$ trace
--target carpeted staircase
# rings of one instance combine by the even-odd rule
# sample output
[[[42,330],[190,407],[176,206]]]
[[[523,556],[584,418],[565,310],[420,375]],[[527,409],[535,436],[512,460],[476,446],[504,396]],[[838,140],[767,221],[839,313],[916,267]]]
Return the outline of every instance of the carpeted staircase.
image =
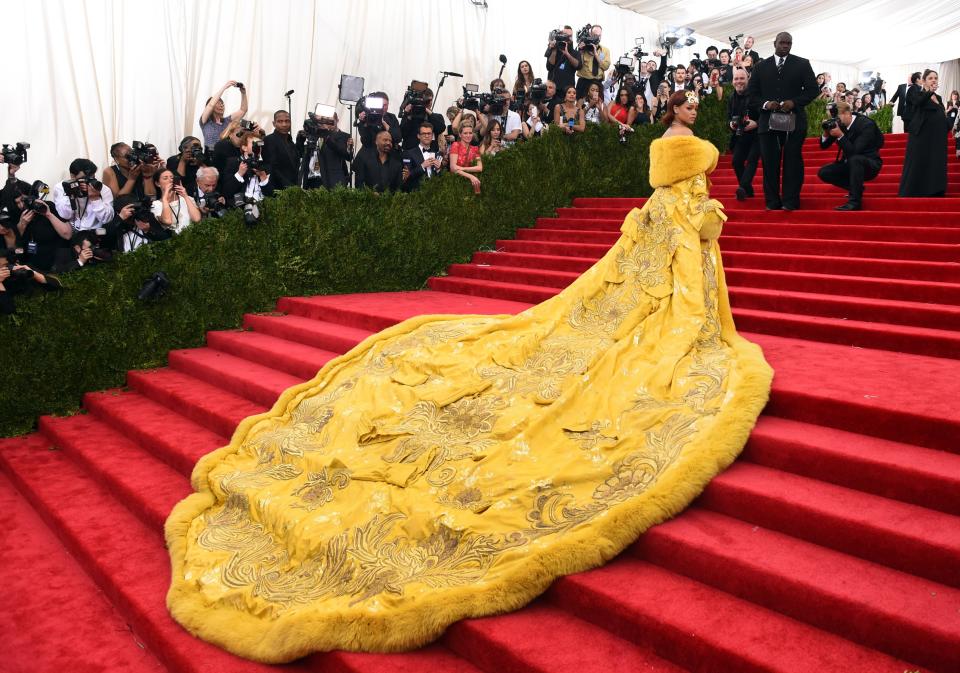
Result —
[[[906,138],[893,134],[883,150],[885,168],[868,187],[864,212],[836,213],[844,195],[816,182],[815,169],[835,155],[807,143],[803,211],[764,212],[762,198],[738,204],[728,157],[713,175],[713,194],[725,203],[730,218],[720,241],[738,329],[762,346],[776,373],[771,399],[740,460],[714,480],[689,510],[650,531],[607,567],[561,579],[541,598],[517,613],[457,623],[434,645],[406,654],[321,653],[282,668],[294,671],[423,672],[619,671],[960,672],[960,277],[960,198],[896,199]],[[304,379],[372,332],[419,313],[514,313],[553,295],[599,258],[616,238],[623,216],[641,200],[583,198],[463,264],[453,266],[421,292],[280,299],[276,314],[246,316],[243,331],[210,332],[206,348],[171,352],[167,369],[129,372],[126,389],[86,394],[85,413],[69,418],[43,417],[38,433],[0,442],[0,548],[7,574],[2,590],[0,670],[15,672],[170,671],[196,673],[267,671],[270,667],[243,661],[186,634],[168,615],[163,603],[170,573],[161,528],[172,505],[190,492],[188,474],[198,457],[224,444],[241,418],[266,410],[284,389]],[[960,164],[950,158],[949,194],[960,194]]]

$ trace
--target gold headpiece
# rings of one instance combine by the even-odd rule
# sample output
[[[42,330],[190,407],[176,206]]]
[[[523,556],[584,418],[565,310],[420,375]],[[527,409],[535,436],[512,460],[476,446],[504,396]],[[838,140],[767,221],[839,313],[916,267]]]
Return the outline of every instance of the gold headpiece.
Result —
[[[686,100],[688,103],[695,104],[699,105],[700,100],[695,92],[691,91],[686,91],[685,94]]]

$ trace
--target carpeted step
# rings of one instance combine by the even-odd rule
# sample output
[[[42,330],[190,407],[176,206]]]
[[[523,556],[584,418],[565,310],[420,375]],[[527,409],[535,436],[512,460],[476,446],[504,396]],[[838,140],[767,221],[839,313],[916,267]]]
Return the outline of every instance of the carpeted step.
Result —
[[[559,289],[524,284],[482,280],[464,277],[444,276],[446,277],[433,277],[428,280],[428,285],[432,290],[483,297],[503,297],[518,302],[525,302],[531,304],[536,304],[546,300],[558,293]]]
[[[176,411],[213,433],[229,438],[237,426],[244,418],[267,411],[267,407],[183,372],[167,369],[132,371],[127,374],[128,385],[134,390],[154,401]]]
[[[278,300],[278,309],[303,317],[315,318],[362,329],[381,330],[405,319],[426,313],[439,314],[515,314],[529,307],[507,297],[466,296],[444,292],[420,291],[418,292],[370,293],[350,295],[335,295],[297,298],[287,297]]]
[[[520,612],[515,612],[493,618],[464,620],[451,626],[442,640],[451,650],[490,673],[558,673],[562,671],[573,673],[608,673],[612,671],[663,673],[682,673],[686,670],[655,655],[646,648],[619,637],[542,600],[537,601]]]
[[[783,253],[806,255],[821,254],[844,257],[861,257],[879,259],[916,260],[939,262],[957,262],[960,258],[960,244],[912,243],[869,240],[843,240],[745,236],[739,236],[725,231],[721,239],[722,252],[762,252],[777,250]],[[521,246],[507,250],[514,252],[526,252]],[[551,254],[567,254],[559,251]],[[575,254],[574,250],[568,254]]]
[[[548,600],[620,636],[650,646],[656,654],[693,671],[711,671],[735,673],[796,673],[802,671],[888,671],[892,673],[918,670],[916,666],[858,644],[634,557],[626,554],[599,569],[558,579],[547,594]]]
[[[960,515],[960,455],[877,438],[764,414],[759,418],[741,458],[752,463],[866,492],[954,515]]]
[[[851,320],[846,318],[832,318],[744,308],[734,306],[733,313],[736,323],[742,329],[765,334],[797,338],[855,347],[877,349],[943,358],[957,357],[959,340],[956,331],[910,326],[887,325],[881,322]]]
[[[244,326],[257,332],[340,354],[345,353],[372,333],[372,331],[295,315],[247,314],[244,318]]]
[[[48,523],[58,531],[66,547],[127,618],[152,652],[171,670],[181,673],[209,673],[214,670],[235,673],[265,673],[278,668],[238,658],[215,646],[193,637],[170,617],[164,602],[169,582],[170,566],[160,530],[149,528],[102,488],[62,452],[48,450],[46,441],[35,434],[25,439],[0,440],[0,465]],[[367,655],[354,653],[333,652],[318,654],[282,667],[291,673],[346,671],[358,673],[382,673],[405,669],[404,655]],[[480,673],[477,669],[442,647],[434,645],[418,651],[408,662],[415,670],[428,672]],[[150,473],[128,471],[131,478],[138,473],[142,479],[141,491],[150,496]],[[108,533],[123,530],[123,536]],[[109,529],[105,531],[103,522],[109,522]]]
[[[511,283],[550,287],[561,289],[566,287],[579,277],[580,273],[571,271],[554,271],[541,268],[531,268],[469,264],[453,264],[448,267],[447,271],[450,277],[462,277]]]
[[[582,257],[601,257],[609,250],[609,246],[600,244],[555,242],[516,240],[497,240],[495,246],[497,251],[530,254],[565,256]]]
[[[229,437],[211,431],[170,408],[133,391],[108,391],[100,393],[90,393],[84,396],[84,407],[96,418],[120,433],[155,457],[163,461],[185,476],[189,476],[196,462],[203,456],[229,442]]]
[[[735,464],[712,480],[698,501],[700,507],[913,575],[954,587],[960,587],[960,517],[914,505],[770,468],[742,461]]]
[[[791,211],[780,210],[767,211],[762,208],[741,208],[735,203],[725,205],[725,211],[729,218],[728,222],[775,222],[790,227],[799,224],[838,224],[899,227],[908,226],[937,227],[949,229],[955,232],[960,228],[960,212],[954,212],[938,210],[919,210],[907,212],[875,211],[866,210],[847,212],[839,212],[833,209],[836,203],[828,204],[828,208],[816,209],[802,205],[801,210]],[[556,208],[556,216],[563,218],[575,218],[617,220],[622,222],[632,208]]]
[[[517,240],[544,241],[552,241],[572,243],[578,243],[601,244],[608,248],[619,239],[620,233],[618,229],[606,231],[598,231],[567,229],[532,228],[517,230]]]
[[[183,474],[149,454],[105,423],[89,415],[78,415],[66,418],[45,416],[40,419],[39,430],[49,441],[89,474],[91,480],[103,487],[150,528],[160,531],[173,506],[192,492],[188,481]]]
[[[334,352],[317,348],[271,335],[248,331],[233,330],[235,331],[212,331],[207,333],[207,344],[210,348],[284,372],[302,380],[313,378],[322,366],[339,354]]]
[[[587,270],[597,262],[599,257],[594,258],[567,256],[501,252],[478,252],[473,255],[470,264],[476,266],[501,266],[558,271],[569,271],[579,274]]]
[[[909,658],[920,664],[949,671],[960,665],[960,591],[728,517],[694,507],[680,517],[648,531],[629,551],[644,560],[856,642],[898,657]]]
[[[169,360],[171,369],[185,373],[208,382],[227,391],[233,392],[265,407],[271,407],[284,390],[302,381],[299,377],[293,376],[264,365],[259,364],[209,348],[170,351]]]
[[[124,618],[71,557],[29,504],[4,475],[0,474],[0,552],[7,570],[2,594],[4,610],[0,610],[0,630],[3,634],[2,670],[12,673],[52,673],[56,671],[111,673],[167,673],[167,669],[143,645]],[[45,450],[44,441],[39,437],[37,450]]]
[[[941,227],[922,227],[904,226],[900,227],[838,224],[796,224],[728,221],[724,226],[723,233],[720,240],[722,249],[725,236],[810,238],[811,239],[881,241],[888,243],[929,243],[956,247],[960,242],[960,229]]]
[[[771,397],[765,412],[776,416],[939,450],[960,454],[960,418],[956,415],[955,401],[960,389],[960,360],[845,346],[741,330],[741,335],[761,346],[768,361],[776,372]]]

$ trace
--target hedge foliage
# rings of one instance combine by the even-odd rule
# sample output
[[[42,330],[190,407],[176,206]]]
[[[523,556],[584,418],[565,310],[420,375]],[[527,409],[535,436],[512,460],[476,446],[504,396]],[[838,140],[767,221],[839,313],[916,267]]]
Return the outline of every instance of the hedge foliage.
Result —
[[[622,145],[613,127],[595,127],[571,137],[556,131],[484,161],[481,195],[474,195],[467,181],[452,174],[427,182],[418,193],[381,195],[359,190],[285,190],[266,203],[260,224],[246,228],[239,213],[198,223],[170,241],[145,246],[106,265],[63,276],[64,291],[18,298],[17,314],[0,320],[0,366],[5,375],[0,400],[0,436],[31,430],[40,414],[75,412],[84,392],[123,385],[126,370],[163,366],[168,350],[201,346],[207,330],[237,328],[245,312],[270,311],[280,296],[420,289],[428,278],[497,239],[513,237],[518,227],[527,226],[578,196],[647,196],[651,191],[648,181],[648,145],[664,131],[659,124],[639,129]],[[726,105],[709,96],[702,104],[696,133],[725,150],[727,144]],[[169,293],[156,301],[141,302],[135,298],[144,280],[159,269],[172,279]]]

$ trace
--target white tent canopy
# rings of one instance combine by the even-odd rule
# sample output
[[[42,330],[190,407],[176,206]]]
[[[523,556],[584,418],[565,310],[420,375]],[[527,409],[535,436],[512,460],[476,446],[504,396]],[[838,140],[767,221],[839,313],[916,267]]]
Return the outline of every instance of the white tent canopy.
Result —
[[[637,12],[665,24],[692,27],[699,33],[721,39],[741,33],[753,35],[762,48],[758,50],[763,55],[770,54],[775,35],[782,30],[793,34],[796,53],[811,59],[866,68],[871,63],[912,62],[937,63],[960,57],[960,3],[956,0],[925,0],[910,2],[898,0],[814,0],[799,2],[794,0],[604,0],[610,4]]]

